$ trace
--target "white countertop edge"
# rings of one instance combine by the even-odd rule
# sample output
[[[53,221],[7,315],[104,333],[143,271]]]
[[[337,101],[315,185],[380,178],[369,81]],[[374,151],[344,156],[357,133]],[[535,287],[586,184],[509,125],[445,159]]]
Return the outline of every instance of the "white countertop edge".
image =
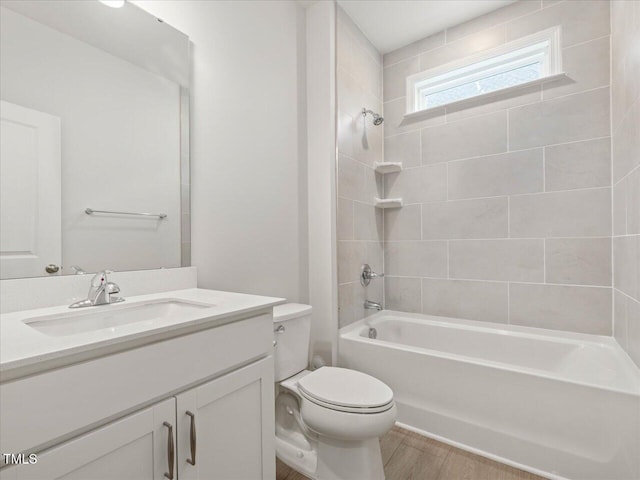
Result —
[[[55,369],[66,358],[85,354],[78,362],[91,358],[91,352],[95,350],[95,358],[118,351],[130,348],[133,343],[139,346],[159,340],[177,336],[195,329],[211,328],[243,318],[247,318],[247,314],[269,311],[274,306],[285,303],[286,299],[203,289],[193,288],[189,289],[126,297],[127,304],[160,299],[175,299],[215,304],[211,309],[207,309],[182,317],[178,322],[150,327],[133,323],[116,333],[101,330],[66,336],[54,337],[43,334],[24,324],[23,320],[70,312],[67,305],[14,312],[0,315],[0,373],[3,382],[12,380],[21,376],[16,370],[28,369],[28,375],[49,369],[53,366],[44,363],[56,361]],[[109,308],[109,306],[87,307],[88,309]],[[43,363],[42,368],[38,368],[39,363]]]

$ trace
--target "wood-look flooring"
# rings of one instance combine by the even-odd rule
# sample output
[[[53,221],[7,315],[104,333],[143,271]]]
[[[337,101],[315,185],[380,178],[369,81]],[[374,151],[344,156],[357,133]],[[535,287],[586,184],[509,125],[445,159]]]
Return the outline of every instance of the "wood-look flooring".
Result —
[[[544,480],[542,477],[505,465],[436,441],[398,427],[395,427],[380,439],[382,456],[386,480]],[[306,480],[305,476],[293,470],[278,460],[277,467],[276,480]]]

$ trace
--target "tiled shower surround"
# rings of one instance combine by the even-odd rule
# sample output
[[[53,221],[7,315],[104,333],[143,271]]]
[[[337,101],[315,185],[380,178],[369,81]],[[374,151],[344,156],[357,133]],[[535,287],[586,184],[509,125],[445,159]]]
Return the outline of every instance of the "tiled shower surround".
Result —
[[[612,187],[610,89],[610,2],[587,0],[523,0],[383,55],[383,81],[377,76],[379,55],[341,10],[338,15],[338,108],[339,112],[338,225],[338,260],[341,327],[364,316],[363,298],[379,302],[383,295],[380,279],[365,289],[358,284],[359,266],[365,261],[384,273],[384,305],[388,309],[607,335],[612,335]],[[405,77],[559,24],[562,28],[563,65],[569,79],[525,89],[471,106],[439,109],[426,120],[401,123],[405,108]],[[616,335],[629,344],[638,337],[638,244],[633,213],[638,174],[637,133],[638,118],[637,85],[634,103],[628,92],[624,97],[627,122],[619,120],[622,155],[626,155],[619,168],[613,167],[617,196],[625,199],[625,223],[616,240],[618,259],[629,259],[616,275],[617,307]],[[384,160],[403,162],[404,171],[382,177],[372,172],[373,161],[381,161],[377,130],[368,121],[365,131],[357,113],[365,105],[376,111],[379,87],[384,101]],[[377,212],[372,205],[374,195],[404,198],[404,208]],[[614,104],[616,100],[616,54],[628,59],[620,70],[635,68],[629,50],[616,52],[614,35]],[[627,27],[619,27],[621,36],[630,35],[634,14],[624,15]],[[613,105],[615,155],[616,109]]]
[[[614,319],[614,334],[619,343],[640,367],[640,1],[613,1],[612,6],[612,109],[613,197]]]
[[[361,318],[372,311],[363,309],[365,298],[375,302],[383,303],[383,282],[375,279],[366,290],[359,282],[361,264],[368,262],[376,272],[383,272],[383,220],[382,211],[374,207],[374,199],[382,195],[381,179],[374,171],[374,163],[383,160],[383,127],[373,125],[370,116],[365,119],[361,113],[363,106],[376,112],[382,112],[382,57],[339,6],[337,20],[338,45],[337,60],[338,134],[338,207],[337,218],[339,303],[339,319],[341,327]]]
[[[405,208],[384,212],[385,305],[388,309],[597,334],[612,335],[610,72],[610,2],[573,0],[547,2],[523,0],[384,55],[385,161],[402,161],[406,170],[384,178],[385,196],[404,198]],[[425,121],[400,124],[405,107],[405,77],[556,25],[561,24],[563,65],[569,79],[529,88],[476,105],[441,109]]]

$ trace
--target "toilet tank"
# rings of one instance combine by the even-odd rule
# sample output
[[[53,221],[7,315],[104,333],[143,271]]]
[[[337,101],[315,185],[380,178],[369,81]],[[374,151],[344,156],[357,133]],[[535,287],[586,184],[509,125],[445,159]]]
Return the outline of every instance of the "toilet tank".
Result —
[[[274,349],[275,381],[279,382],[308,368],[310,330],[312,307],[308,305],[289,303],[274,307],[273,311],[274,331],[274,338],[275,344]]]

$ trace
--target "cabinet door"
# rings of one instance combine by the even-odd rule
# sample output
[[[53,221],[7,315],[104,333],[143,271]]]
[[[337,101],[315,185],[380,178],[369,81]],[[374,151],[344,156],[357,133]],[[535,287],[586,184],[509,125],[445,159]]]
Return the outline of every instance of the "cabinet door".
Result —
[[[86,434],[52,448],[39,455],[37,463],[32,465],[22,465],[16,468],[16,480],[38,480],[53,479],[76,480],[155,480],[168,479],[163,475],[169,472],[169,441],[175,447],[176,442],[175,421],[175,398],[171,398]],[[173,478],[177,479],[175,468],[175,449],[174,447],[173,464]],[[169,431],[173,429],[171,441],[169,435]]]
[[[254,480],[275,478],[275,449],[273,361],[270,356],[177,396],[178,447],[178,471],[180,480],[196,479],[201,480]]]

